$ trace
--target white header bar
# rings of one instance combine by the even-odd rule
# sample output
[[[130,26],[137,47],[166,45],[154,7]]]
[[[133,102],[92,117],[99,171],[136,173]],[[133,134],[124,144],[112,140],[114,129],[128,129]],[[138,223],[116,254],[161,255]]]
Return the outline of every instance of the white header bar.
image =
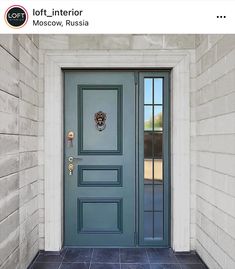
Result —
[[[104,1],[100,0],[92,1],[73,1],[69,0],[63,1],[42,1],[33,0],[9,1],[1,0],[0,17],[0,33],[12,33],[17,34],[21,33],[48,34],[133,34],[182,33],[193,34],[202,33],[235,33],[235,1],[196,1],[192,0],[184,1],[158,1],[160,0],[151,1],[147,0],[143,1],[118,1],[114,0]]]

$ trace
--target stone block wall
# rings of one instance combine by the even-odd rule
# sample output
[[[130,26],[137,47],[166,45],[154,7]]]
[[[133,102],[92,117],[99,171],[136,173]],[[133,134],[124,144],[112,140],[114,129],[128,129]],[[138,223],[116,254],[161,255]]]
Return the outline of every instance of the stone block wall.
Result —
[[[235,35],[202,35],[196,37],[196,88],[191,94],[191,107],[192,125],[195,130],[195,136],[191,138],[191,147],[195,157],[194,164],[195,178],[196,206],[196,250],[207,264],[209,268],[216,269],[218,268],[229,269],[235,268]]]
[[[39,214],[38,205],[39,185],[38,181],[39,175],[42,171],[39,165],[39,153],[42,141],[39,136],[42,132],[39,121],[40,120],[39,107],[41,103],[38,84],[38,72],[39,46],[38,36],[22,35],[0,35],[0,269],[25,269],[36,255],[39,249]]]

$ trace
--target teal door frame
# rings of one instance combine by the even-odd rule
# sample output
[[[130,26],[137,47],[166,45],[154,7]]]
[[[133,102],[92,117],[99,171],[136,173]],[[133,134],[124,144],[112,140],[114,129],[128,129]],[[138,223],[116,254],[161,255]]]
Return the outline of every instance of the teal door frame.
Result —
[[[171,210],[170,173],[171,175],[170,168],[171,167],[170,160],[170,91],[170,70],[157,70],[147,69],[149,70],[135,69],[88,69],[86,70],[82,69],[78,70],[79,72],[84,71],[84,72],[95,71],[99,72],[105,71],[116,72],[121,71],[134,72],[135,76],[135,109],[136,113],[135,120],[135,126],[136,130],[135,135],[136,146],[135,150],[136,160],[135,166],[136,171],[135,188],[135,246],[137,247],[146,246],[166,247],[170,246],[171,230],[170,224],[171,222]],[[158,78],[164,78],[164,116],[165,120],[163,121],[165,132],[163,136],[164,146],[163,145],[164,165],[164,194],[164,228],[164,240],[144,240],[143,229],[143,180],[144,171],[143,167],[144,151],[144,135],[143,129],[144,115],[143,111],[144,97],[143,89],[144,91],[143,78],[147,76]],[[65,179],[66,167],[65,165],[64,174],[64,179]],[[67,163],[65,159],[63,163]],[[63,136],[66,136],[65,131]],[[65,186],[65,180],[64,181],[64,188]]]

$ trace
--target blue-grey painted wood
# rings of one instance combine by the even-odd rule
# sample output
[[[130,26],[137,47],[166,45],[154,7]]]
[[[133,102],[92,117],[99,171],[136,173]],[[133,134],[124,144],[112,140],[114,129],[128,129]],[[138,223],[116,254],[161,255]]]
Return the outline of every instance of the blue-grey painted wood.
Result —
[[[117,199],[113,198],[89,198],[87,199],[78,199],[78,208],[79,214],[78,229],[78,233],[83,234],[93,234],[94,236],[97,234],[105,235],[110,234],[123,234],[123,199],[121,198]],[[97,219],[97,214],[99,211],[99,216]],[[95,215],[94,212],[98,212]]]
[[[65,199],[64,212],[64,245],[69,246],[134,246],[135,220],[135,91],[134,72],[94,71],[65,71],[64,81],[65,85],[64,101],[65,105],[64,128],[65,135],[64,148],[65,163],[64,172],[64,195]],[[122,185],[84,186],[78,184],[78,172],[77,165],[82,167],[89,166],[117,166],[122,168]],[[98,110],[108,110],[106,125],[116,125],[117,129],[108,127],[103,131],[106,138],[101,140],[96,138],[101,134],[95,127],[94,114]],[[82,113],[78,103],[84,103],[79,94],[79,85],[88,85],[93,87],[93,92],[86,95],[85,108]],[[76,164],[73,175],[69,176],[67,167],[69,156],[74,156],[83,159]],[[118,111],[119,106],[117,93],[114,89],[116,85],[121,85],[122,91],[121,99],[122,107],[122,111]],[[74,131],[75,135],[72,145],[68,144],[66,136],[69,131]],[[79,145],[84,139],[84,134],[89,143],[85,145],[85,149],[79,151]],[[86,123],[86,131],[81,135],[81,122]],[[114,85],[113,89],[102,87],[102,85]],[[118,117],[117,112],[122,119],[118,126]],[[98,145],[92,146],[93,141],[97,141]],[[118,132],[122,133],[117,140]],[[118,147],[120,143],[119,153],[117,155]],[[115,122],[109,122],[110,119]],[[103,94],[107,91],[107,95]],[[93,101],[97,100],[97,104]],[[118,140],[122,137],[122,141]],[[114,141],[118,141],[116,145]],[[99,182],[98,178],[95,182]]]
[[[109,155],[122,154],[122,106],[122,93],[123,89],[122,85],[96,85],[78,85],[78,113],[81,115],[78,118],[78,127],[80,130],[80,138],[78,141],[78,154],[101,155],[111,154]],[[94,114],[99,111],[106,113],[106,126],[104,131],[98,132],[96,128],[94,128]]]
[[[112,165],[89,165],[83,166],[79,165],[78,168],[78,186],[91,186],[96,187],[111,186],[109,187],[116,186],[122,186],[123,179],[122,166]]]

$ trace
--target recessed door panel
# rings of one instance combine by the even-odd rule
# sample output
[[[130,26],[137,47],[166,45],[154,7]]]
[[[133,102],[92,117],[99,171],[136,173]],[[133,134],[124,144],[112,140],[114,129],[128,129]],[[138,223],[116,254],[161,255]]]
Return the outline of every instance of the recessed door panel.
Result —
[[[78,85],[78,102],[79,114],[78,118],[79,124],[79,128],[81,132],[81,138],[79,150],[79,154],[120,154],[122,146],[121,144],[122,138],[122,90],[122,85]],[[98,129],[96,121],[96,114],[99,112],[104,115],[103,121],[104,121],[103,125],[104,129]]]
[[[116,166],[110,165],[106,166],[98,165],[88,165],[84,166],[79,166],[78,169],[78,185],[89,186],[122,186],[123,179],[122,166]]]
[[[122,199],[111,199],[94,198],[90,199],[78,199],[78,233],[88,234],[92,233],[93,234],[110,234],[121,233],[123,232],[122,227],[123,222],[122,221],[122,214],[123,216],[122,207]],[[107,215],[109,216],[107,219]]]

